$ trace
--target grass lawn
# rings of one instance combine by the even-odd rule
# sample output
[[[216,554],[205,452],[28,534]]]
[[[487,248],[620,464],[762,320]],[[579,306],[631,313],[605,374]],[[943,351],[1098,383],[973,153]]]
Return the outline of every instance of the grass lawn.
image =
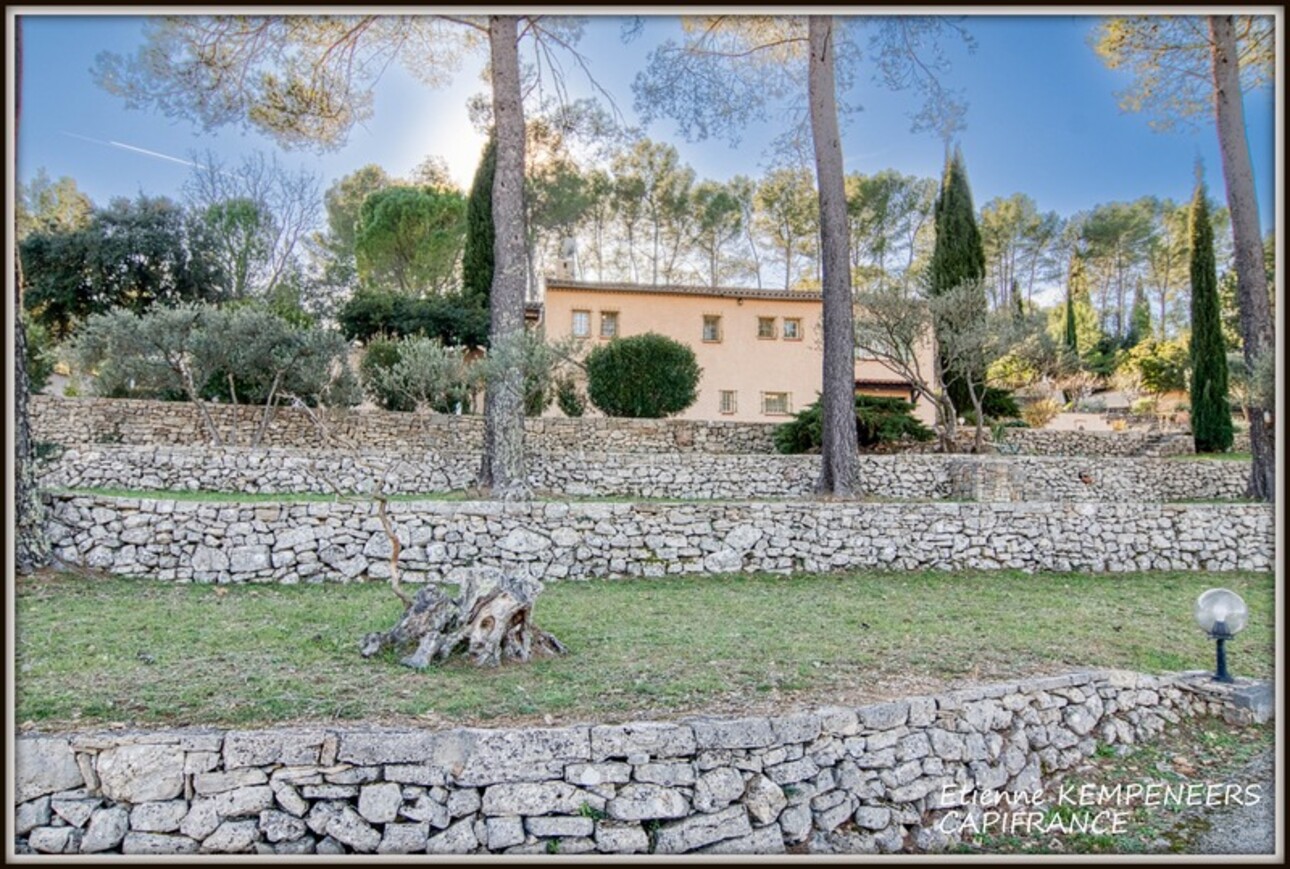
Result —
[[[909,695],[946,687],[1099,666],[1158,672],[1212,667],[1214,647],[1192,622],[1193,601],[1205,589],[1221,585],[1241,593],[1252,610],[1248,629],[1228,647],[1231,667],[1237,675],[1269,677],[1274,665],[1273,573],[1026,574],[1010,572],[863,572],[824,576],[739,576],[553,583],[539,600],[534,618],[569,646],[568,656],[484,672],[457,661],[419,673],[400,666],[392,655],[365,660],[357,653],[360,635],[392,626],[401,608],[385,584],[211,586],[45,573],[16,579],[16,721],[46,731],[109,724],[255,726],[289,722],[356,721],[445,725],[627,720],[700,712],[734,714]]]
[[[1177,461],[1205,461],[1214,460],[1240,462],[1252,462],[1252,452],[1226,452],[1224,453],[1194,453],[1174,455],[1167,458]]]

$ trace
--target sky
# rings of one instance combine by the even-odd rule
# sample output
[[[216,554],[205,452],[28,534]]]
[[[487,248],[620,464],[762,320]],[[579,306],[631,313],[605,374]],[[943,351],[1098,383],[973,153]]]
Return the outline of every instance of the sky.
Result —
[[[374,89],[375,113],[369,122],[352,130],[344,147],[332,152],[283,151],[264,135],[232,127],[207,132],[186,121],[169,119],[150,109],[132,109],[94,83],[90,71],[100,51],[132,54],[143,41],[143,19],[137,16],[52,14],[54,7],[23,17],[23,89],[18,178],[26,182],[42,166],[53,179],[69,175],[95,203],[140,194],[177,196],[190,168],[184,161],[209,150],[232,164],[248,151],[276,152],[283,164],[319,173],[324,187],[365,164],[376,163],[395,176],[409,173],[428,154],[444,158],[456,183],[468,188],[484,140],[467,121],[466,100],[487,88],[480,75],[484,56],[469,57],[449,86],[434,91],[393,65]],[[949,84],[964,91],[968,103],[967,128],[959,137],[976,205],[1022,191],[1041,209],[1067,216],[1105,202],[1133,200],[1148,194],[1185,202],[1191,195],[1196,160],[1202,161],[1213,196],[1221,198],[1221,166],[1215,130],[1207,118],[1196,129],[1167,133],[1152,132],[1145,116],[1120,112],[1115,92],[1129,84],[1129,74],[1106,69],[1087,41],[1096,19],[1085,15],[969,15],[963,23],[978,44],[970,54],[959,43],[948,43]],[[887,91],[863,71],[851,96],[864,107],[842,127],[845,170],[868,174],[890,168],[908,174],[938,178],[945,158],[942,142],[931,134],[911,134],[909,115],[916,106],[913,93]],[[594,16],[579,46],[600,86],[610,93],[626,124],[637,125],[630,85],[654,45],[680,31],[676,16],[650,17],[643,33],[628,43],[621,38],[621,17]],[[701,178],[724,180],[736,174],[759,175],[768,163],[766,144],[786,121],[776,116],[770,123],[750,128],[735,149],[723,139],[688,143],[667,120],[643,129],[651,138],[673,144]],[[1274,93],[1267,89],[1245,96],[1246,121],[1264,233],[1274,229]],[[567,64],[573,95],[588,95],[592,90],[575,64]]]

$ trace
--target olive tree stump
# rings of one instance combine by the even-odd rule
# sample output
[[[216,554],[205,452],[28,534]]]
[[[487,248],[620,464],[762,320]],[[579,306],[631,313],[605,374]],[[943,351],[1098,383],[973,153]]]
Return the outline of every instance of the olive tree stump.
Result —
[[[525,662],[534,656],[562,654],[567,650],[555,637],[532,623],[532,607],[542,587],[538,580],[504,575],[500,570],[480,569],[470,572],[462,585],[460,597],[452,598],[438,585],[428,584],[419,589],[398,622],[389,631],[368,633],[360,643],[363,657],[371,657],[387,647],[399,652],[415,645],[414,650],[399,661],[406,666],[421,669],[460,650],[477,666],[496,667],[504,660]]]

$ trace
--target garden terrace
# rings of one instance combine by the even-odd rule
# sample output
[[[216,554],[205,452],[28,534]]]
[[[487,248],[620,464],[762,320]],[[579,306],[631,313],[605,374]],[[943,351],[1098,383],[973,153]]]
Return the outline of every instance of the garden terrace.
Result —
[[[592,417],[576,418],[529,418],[525,423],[529,449],[536,453],[584,452],[669,454],[679,452],[722,454],[740,453],[773,454],[775,424]],[[196,408],[187,402],[90,398],[67,398],[37,395],[30,402],[33,439],[67,446],[91,443],[118,443],[138,445],[204,445],[209,442]],[[327,413],[333,435],[373,450],[480,451],[483,437],[482,417],[352,410]],[[1021,454],[1106,457],[1182,455],[1195,451],[1189,434],[1176,432],[1090,432],[1016,428],[1007,430],[1006,442]],[[263,446],[315,448],[329,446],[307,413],[290,407],[277,409],[262,442]],[[243,444],[250,438],[260,420],[261,407],[210,404],[208,409],[225,438],[236,428]],[[962,429],[958,444],[964,449],[970,441],[970,430]],[[927,444],[911,444],[907,449],[924,452],[931,450]]]
[[[462,451],[398,452],[271,448],[81,445],[60,452],[41,468],[44,487],[76,489],[126,489],[260,493],[369,493],[377,480],[383,480],[385,493],[417,495],[465,491],[471,487],[478,469],[478,454]],[[1249,476],[1249,462],[1218,459],[1173,459],[892,454],[859,456],[859,495],[881,499],[944,499],[1042,501],[1160,501],[1237,500],[1244,498]],[[669,454],[583,452],[530,454],[528,480],[534,491],[584,498],[707,499],[785,499],[810,497],[819,474],[819,456],[680,453]]]
[[[1155,502],[874,502],[768,501],[661,503],[441,501],[424,500],[390,503],[389,514],[402,545],[398,564],[411,581],[449,581],[462,569],[483,564],[543,580],[753,572],[814,572],[845,569],[1018,569],[1027,571],[1264,570],[1272,567],[1275,548],[1272,505],[1254,503],[1170,504]],[[238,501],[55,493],[48,495],[48,534],[56,557],[66,564],[179,582],[317,582],[389,577],[391,546],[372,503],[339,501]]]

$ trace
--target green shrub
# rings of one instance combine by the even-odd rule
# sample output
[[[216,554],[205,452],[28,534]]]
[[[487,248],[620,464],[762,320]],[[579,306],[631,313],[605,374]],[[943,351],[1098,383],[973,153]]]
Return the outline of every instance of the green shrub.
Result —
[[[924,442],[934,438],[935,434],[912,414],[913,404],[898,398],[857,395],[855,399],[858,446],[870,449],[881,444],[892,443],[908,438],[915,441]],[[794,419],[779,426],[774,435],[777,450],[782,453],[804,453],[818,450],[822,444],[822,403],[818,398],[814,403],[797,414]]]
[[[1061,405],[1055,400],[1049,398],[1028,403],[1021,413],[1021,418],[1029,427],[1042,428],[1055,418],[1061,411]]]
[[[34,394],[44,389],[53,373],[57,359],[56,352],[48,328],[31,317],[27,310],[22,310],[21,317],[25,331],[25,355],[26,371],[30,392]]]
[[[987,419],[1014,419],[1020,417],[1021,411],[1017,401],[1011,391],[995,387],[987,387],[983,396],[982,409]]]
[[[434,338],[445,346],[484,347],[488,344],[489,312],[471,299],[459,293],[422,298],[387,291],[361,290],[353,295],[339,310],[337,317],[341,330],[347,339],[367,341],[378,336],[393,338],[415,336]]]
[[[585,398],[578,389],[576,384],[571,376],[564,376],[557,381],[556,401],[561,410],[567,417],[574,418],[582,417],[585,412]]]
[[[396,341],[378,338],[371,341],[367,346],[359,366],[359,376],[365,393],[380,407],[385,410],[409,412],[415,410],[415,402],[411,397],[401,392],[388,388],[388,379],[381,374],[387,372],[397,364],[400,358],[399,345]]]
[[[588,396],[592,404],[609,417],[659,418],[678,413],[695,403],[701,371],[692,348],[657,333],[646,333],[641,335],[615,339],[593,349],[587,356],[585,362],[588,378]]]

